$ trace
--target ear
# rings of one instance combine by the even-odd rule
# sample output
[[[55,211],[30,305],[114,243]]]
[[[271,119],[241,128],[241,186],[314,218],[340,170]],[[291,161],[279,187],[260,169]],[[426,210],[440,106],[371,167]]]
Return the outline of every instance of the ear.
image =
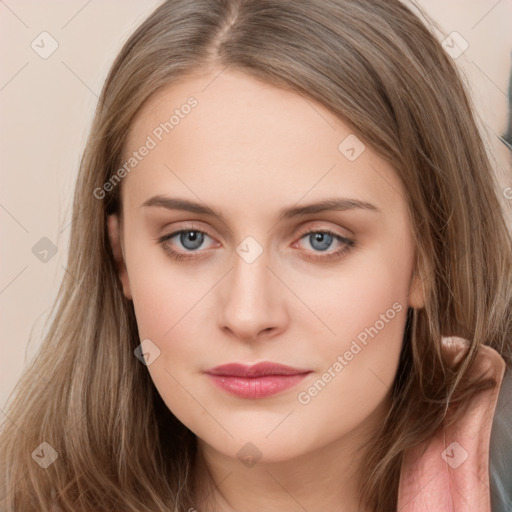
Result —
[[[408,305],[415,309],[420,309],[424,307],[425,299],[424,282],[424,277],[420,271],[415,268],[412,276],[409,290],[408,301]]]
[[[127,299],[132,300],[132,298],[126,265],[125,263],[123,246],[120,227],[119,218],[117,214],[112,214],[107,216],[108,233],[113,254],[117,269],[122,285],[124,294]]]

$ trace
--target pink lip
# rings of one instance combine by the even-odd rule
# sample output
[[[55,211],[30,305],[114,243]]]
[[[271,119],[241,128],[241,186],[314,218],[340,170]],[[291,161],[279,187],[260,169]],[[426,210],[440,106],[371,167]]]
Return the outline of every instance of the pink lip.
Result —
[[[237,363],[233,363],[219,366],[207,371],[206,372],[215,384],[226,391],[234,395],[244,398],[256,399],[273,395],[298,384],[311,371],[306,369],[299,369],[275,363],[263,362],[255,365],[249,366]]]

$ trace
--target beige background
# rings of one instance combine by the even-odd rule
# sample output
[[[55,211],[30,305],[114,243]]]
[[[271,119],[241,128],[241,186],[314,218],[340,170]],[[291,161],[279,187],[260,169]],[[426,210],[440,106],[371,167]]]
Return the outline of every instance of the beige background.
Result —
[[[121,1],[77,0],[42,2],[35,0],[0,0],[0,104],[1,186],[0,190],[1,262],[0,275],[1,347],[3,356],[0,360],[0,413],[24,368],[35,355],[41,341],[50,309],[65,271],[72,195],[79,162],[97,99],[109,67],[126,38],[161,1],[125,0]],[[424,0],[419,3],[441,24],[440,40],[456,30],[470,45],[457,60],[468,78],[482,123],[503,187],[512,186],[509,150],[495,137],[504,133],[506,125],[508,77],[511,63],[512,39],[512,0]],[[57,247],[57,253],[44,264],[31,250],[45,236]],[[45,60],[30,45],[42,46],[40,34],[45,31],[58,42],[58,49]],[[510,215],[512,201],[503,200]],[[50,48],[50,39],[45,39],[45,49]]]

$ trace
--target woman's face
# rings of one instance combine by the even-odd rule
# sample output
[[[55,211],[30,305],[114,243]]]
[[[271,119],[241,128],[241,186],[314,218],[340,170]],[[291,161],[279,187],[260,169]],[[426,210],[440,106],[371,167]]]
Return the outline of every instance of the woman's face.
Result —
[[[350,129],[322,106],[296,94],[267,85],[235,70],[181,81],[155,94],[137,115],[127,142],[122,186],[123,220],[121,237],[125,264],[120,273],[126,298],[132,299],[148,370],[159,393],[173,414],[197,436],[204,449],[227,457],[267,461],[288,460],[345,439],[355,439],[377,425],[397,369],[408,307],[423,307],[421,285],[413,271],[415,255],[402,186],[392,167],[354,136]],[[228,363],[252,364],[269,361],[294,368],[303,375],[256,378],[213,377],[205,372]],[[108,219],[115,254],[120,258],[116,217]]]

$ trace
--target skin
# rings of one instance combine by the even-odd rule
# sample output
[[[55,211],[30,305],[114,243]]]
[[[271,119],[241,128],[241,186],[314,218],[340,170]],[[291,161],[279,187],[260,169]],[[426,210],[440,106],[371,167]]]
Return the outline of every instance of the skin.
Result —
[[[142,145],[155,128],[193,95],[199,103],[122,181],[123,220],[109,216],[109,231],[125,296],[133,301],[141,341],[150,338],[161,354],[146,368],[168,408],[198,437],[199,459],[204,460],[218,487],[204,502],[204,479],[198,478],[199,511],[295,511],[299,510],[362,511],[356,495],[356,475],[365,469],[362,443],[376,431],[388,409],[387,393],[395,377],[405,325],[407,307],[423,308],[423,293],[419,276],[414,270],[415,255],[404,192],[393,168],[367,147],[355,161],[349,161],[337,148],[352,130],[322,106],[289,91],[278,89],[233,69],[187,78],[156,93],[144,106],[133,122],[125,150],[127,158]],[[270,397],[253,400],[232,396],[212,384],[204,371],[227,362],[253,363],[271,361],[313,371],[299,385]],[[397,302],[402,309],[354,356],[308,404],[299,403],[298,394],[307,390],[349,349],[356,336],[375,323]],[[368,202],[379,208],[330,211],[277,221],[280,208],[307,204],[332,197],[344,197]],[[226,222],[207,215],[140,205],[156,194],[185,198],[207,205],[222,213]],[[208,233],[200,245],[178,235],[167,241],[178,253],[201,255],[196,259],[174,260],[157,240],[180,229],[198,229]],[[263,252],[250,264],[235,251],[248,235],[255,239]],[[257,448],[262,457],[249,468],[236,455],[248,441]],[[352,248],[334,238],[326,240],[326,251],[313,235],[326,228],[356,242]],[[332,254],[342,247],[349,248],[340,258],[314,260],[310,257]]]

